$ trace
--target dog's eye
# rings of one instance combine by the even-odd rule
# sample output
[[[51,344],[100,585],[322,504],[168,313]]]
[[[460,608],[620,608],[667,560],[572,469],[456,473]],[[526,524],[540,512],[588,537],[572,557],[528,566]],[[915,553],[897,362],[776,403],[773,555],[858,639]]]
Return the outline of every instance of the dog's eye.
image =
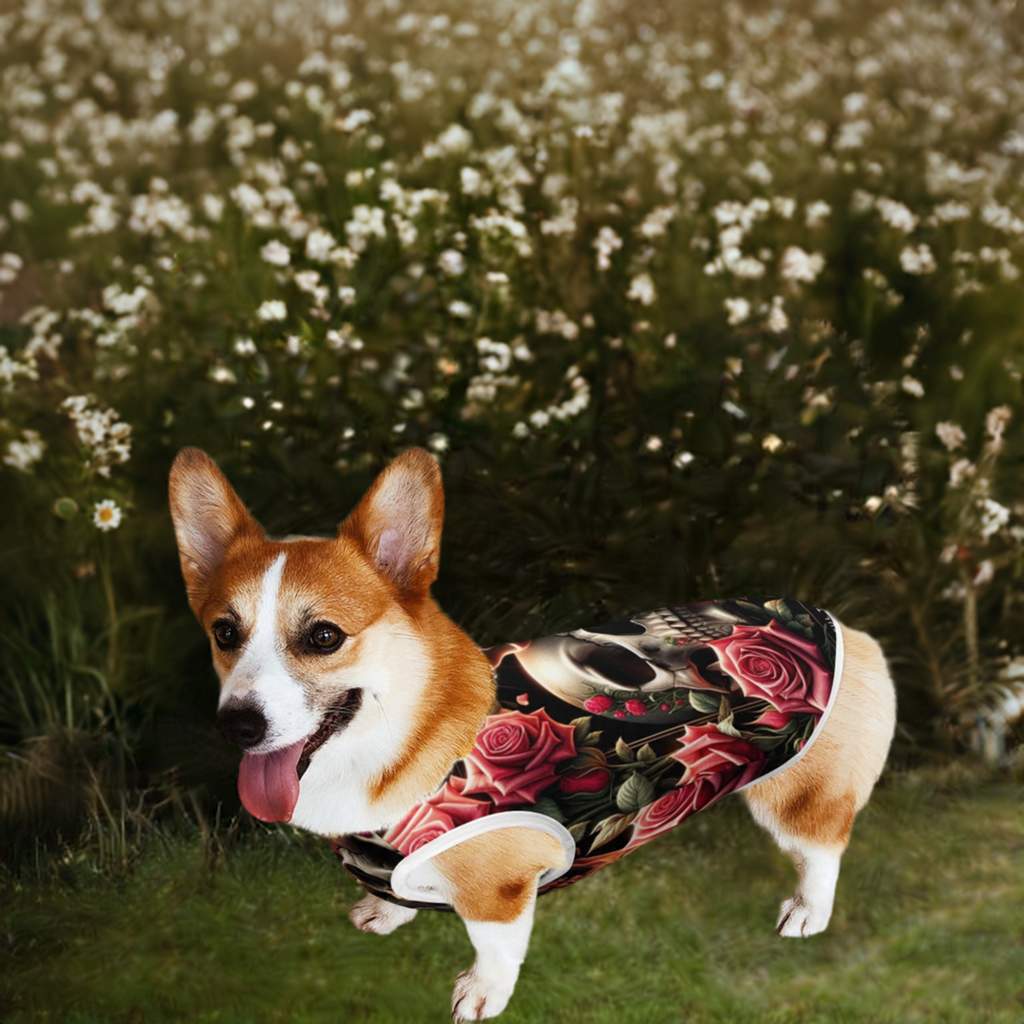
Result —
[[[214,622],[212,628],[213,637],[218,647],[222,650],[233,650],[240,644],[240,631],[234,623],[228,620],[221,619]]]
[[[327,622],[319,622],[314,624],[309,633],[308,640],[309,647],[318,653],[331,653],[339,647],[345,638],[345,634],[339,627]]]

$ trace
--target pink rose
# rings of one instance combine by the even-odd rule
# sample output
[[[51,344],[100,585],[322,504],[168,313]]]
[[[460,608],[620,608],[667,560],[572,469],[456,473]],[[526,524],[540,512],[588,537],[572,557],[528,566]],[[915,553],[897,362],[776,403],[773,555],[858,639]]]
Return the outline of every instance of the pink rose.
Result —
[[[468,798],[463,793],[465,779],[451,777],[440,791],[418,805],[404,818],[392,826],[384,835],[385,840],[406,855],[460,825],[490,813],[492,806],[488,801]]]
[[[674,751],[671,756],[685,766],[684,780],[690,781],[695,777],[719,773],[726,769],[764,760],[765,754],[757,747],[746,740],[722,733],[715,724],[685,726],[684,736],[679,738],[681,749]]]
[[[647,707],[643,701],[636,699],[631,699],[626,701],[624,706],[629,713],[633,715],[642,715],[646,713]]]
[[[593,713],[599,714],[611,709],[614,705],[614,701],[606,695],[598,694],[587,699],[583,703],[584,708]]]
[[[573,727],[556,722],[542,709],[529,714],[512,711],[489,716],[477,736],[475,745],[464,760],[467,772],[463,792],[485,794],[500,808],[520,804],[535,803],[541,792],[554,782],[557,764],[576,756]]]
[[[764,699],[779,711],[785,713],[806,712],[822,714],[827,706],[833,678],[817,645],[812,641],[804,639],[772,620],[766,627],[735,626],[732,633],[724,638],[708,641],[708,645],[716,650],[722,670],[735,679],[746,696]]]

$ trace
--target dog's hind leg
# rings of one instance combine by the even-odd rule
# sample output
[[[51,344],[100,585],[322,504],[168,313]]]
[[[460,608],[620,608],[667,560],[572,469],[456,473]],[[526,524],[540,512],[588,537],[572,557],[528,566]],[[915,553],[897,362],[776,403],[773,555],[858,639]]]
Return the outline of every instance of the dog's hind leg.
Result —
[[[754,820],[769,831],[781,849],[793,858],[800,879],[796,893],[782,903],[776,930],[783,936],[807,936],[823,931],[830,920],[841,859],[857,812],[866,804],[885,763],[895,726],[895,694],[881,650],[869,636],[841,626],[845,656],[840,689],[825,726],[809,750],[793,767],[768,780],[749,787],[743,791]]]
[[[360,931],[384,935],[389,934],[400,926],[409,922],[416,916],[417,910],[392,903],[370,894],[353,906],[349,914],[349,919]]]

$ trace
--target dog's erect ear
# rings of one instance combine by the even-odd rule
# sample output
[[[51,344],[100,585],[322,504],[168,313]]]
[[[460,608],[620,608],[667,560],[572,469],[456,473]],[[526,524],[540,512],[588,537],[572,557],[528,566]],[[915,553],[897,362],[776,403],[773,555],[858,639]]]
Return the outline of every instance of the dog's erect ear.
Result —
[[[412,448],[400,455],[379,475],[356,508],[339,528],[339,534],[355,541],[380,571],[392,579],[404,594],[423,595],[437,576],[444,509],[444,498],[440,472],[435,460],[424,449]]]
[[[243,533],[251,532],[260,537],[259,528],[213,460],[200,449],[188,447],[179,452],[171,468],[169,488],[170,505],[186,587],[194,610],[198,613],[197,599],[205,584],[220,565],[229,546]]]

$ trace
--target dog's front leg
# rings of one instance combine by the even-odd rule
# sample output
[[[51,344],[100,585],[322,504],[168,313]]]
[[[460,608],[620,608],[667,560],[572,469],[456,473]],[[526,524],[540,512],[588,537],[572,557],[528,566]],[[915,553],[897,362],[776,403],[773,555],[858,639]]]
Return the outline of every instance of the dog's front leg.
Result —
[[[476,953],[476,960],[471,968],[459,975],[452,994],[452,1017],[454,1022],[475,1021],[497,1016],[505,1009],[513,993],[521,965],[525,958],[533,923],[536,889],[535,881],[527,906],[518,916],[509,921],[477,921],[464,919],[467,931]]]
[[[550,835],[525,827],[511,827],[479,835],[437,855],[434,864],[446,884],[451,904],[463,920],[477,955],[473,966],[458,977],[453,993],[452,1016],[455,1022],[481,1020],[501,1014],[511,997],[528,947],[532,927],[539,875],[548,868],[560,866],[565,856],[560,843]]]
[[[353,906],[349,914],[349,919],[359,930],[370,933],[386,935],[413,919],[418,914],[416,910],[389,902],[370,894]]]

